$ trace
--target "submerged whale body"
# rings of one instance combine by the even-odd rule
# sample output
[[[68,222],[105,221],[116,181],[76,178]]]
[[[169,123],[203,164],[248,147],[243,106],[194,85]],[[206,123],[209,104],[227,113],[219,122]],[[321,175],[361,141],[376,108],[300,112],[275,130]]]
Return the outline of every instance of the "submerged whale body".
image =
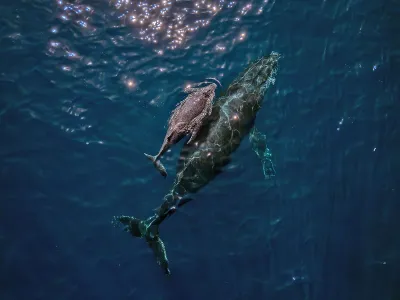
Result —
[[[177,173],[173,185],[154,215],[145,220],[141,220],[135,217],[125,216],[114,217],[114,224],[122,224],[132,236],[144,238],[153,252],[158,263],[166,274],[170,274],[169,264],[164,244],[159,236],[159,226],[165,219],[173,214],[178,208],[192,200],[187,195],[194,194],[215,178],[230,161],[230,156],[239,146],[244,137],[248,134],[253,127],[256,115],[262,104],[265,92],[274,79],[278,66],[279,54],[273,52],[257,60],[248,66],[245,71],[234,80],[223,95],[215,101],[208,123],[203,125],[197,136],[191,143],[184,146],[181,152],[181,156],[178,162]]]

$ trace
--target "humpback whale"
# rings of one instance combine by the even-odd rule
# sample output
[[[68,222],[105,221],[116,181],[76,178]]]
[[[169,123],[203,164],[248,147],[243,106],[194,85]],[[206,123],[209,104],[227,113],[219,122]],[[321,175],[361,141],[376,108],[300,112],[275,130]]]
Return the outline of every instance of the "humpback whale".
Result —
[[[162,145],[157,155],[154,156],[144,153],[146,157],[150,159],[164,178],[168,175],[165,168],[159,160],[159,157],[163,155],[171,146],[179,142],[186,135],[191,134],[188,144],[195,139],[205,120],[211,113],[212,109],[212,101],[214,98],[217,84],[205,81],[192,86],[187,87],[184,91],[189,94],[184,100],[180,102],[172,112],[168,121],[168,128]],[[209,85],[202,87],[195,87],[205,83],[209,83]]]
[[[212,181],[230,161],[230,156],[239,146],[244,137],[248,135],[253,126],[257,113],[261,107],[267,89],[274,80],[278,65],[280,54],[273,52],[270,54],[262,57],[252,63],[233,81],[224,94],[219,97],[214,103],[211,115],[207,122],[201,128],[198,134],[190,144],[185,144],[181,151],[181,156],[178,162],[176,175],[173,185],[164,198],[161,206],[156,209],[155,214],[146,219],[141,219],[129,216],[115,216],[112,222],[116,225],[122,225],[125,231],[129,232],[132,236],[143,238],[152,250],[157,262],[161,267],[165,274],[171,274],[165,246],[160,237],[159,227],[162,222],[173,214],[178,208],[192,200],[191,196]]]

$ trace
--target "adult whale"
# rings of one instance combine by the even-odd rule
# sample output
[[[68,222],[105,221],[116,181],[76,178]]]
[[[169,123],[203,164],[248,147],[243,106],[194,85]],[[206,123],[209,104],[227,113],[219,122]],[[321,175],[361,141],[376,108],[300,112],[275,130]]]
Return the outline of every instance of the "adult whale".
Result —
[[[169,265],[165,247],[159,235],[159,226],[165,219],[173,214],[178,208],[191,200],[188,196],[197,192],[215,178],[229,162],[230,156],[238,147],[243,139],[253,127],[257,112],[261,107],[265,92],[274,79],[278,67],[279,54],[272,52],[271,54],[260,58],[248,66],[245,71],[236,78],[221,97],[215,103],[208,123],[204,125],[195,139],[183,147],[177,168],[177,173],[172,187],[160,207],[156,211],[154,215],[145,220],[141,220],[137,218],[128,216],[118,216],[113,219],[114,224],[124,226],[126,231],[137,237],[144,238],[154,253],[157,261],[166,274],[170,274]]]

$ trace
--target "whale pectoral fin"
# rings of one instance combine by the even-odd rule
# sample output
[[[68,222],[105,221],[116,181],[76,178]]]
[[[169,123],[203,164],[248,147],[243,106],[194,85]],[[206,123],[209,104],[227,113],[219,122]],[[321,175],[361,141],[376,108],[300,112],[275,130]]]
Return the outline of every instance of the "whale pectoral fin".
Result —
[[[190,144],[197,136],[201,129],[204,123],[205,125],[206,123],[207,118],[209,115],[207,106],[201,113],[190,122],[189,128],[191,128],[190,133],[191,131],[191,137],[187,143],[188,144]]]
[[[191,137],[188,142],[187,144],[189,144],[196,139],[196,138],[200,132],[203,127],[203,125],[208,124],[204,121],[206,120],[206,115],[204,114],[202,114],[192,121],[193,126],[191,132]]]
[[[190,144],[196,137],[197,136],[201,126],[196,127],[194,130],[193,130],[190,138],[187,143],[188,144]]]
[[[276,173],[275,168],[272,159],[272,154],[269,148],[267,147],[266,136],[263,134],[254,126],[250,133],[249,138],[252,145],[252,148],[261,161],[264,175],[265,179],[269,179],[277,174]]]

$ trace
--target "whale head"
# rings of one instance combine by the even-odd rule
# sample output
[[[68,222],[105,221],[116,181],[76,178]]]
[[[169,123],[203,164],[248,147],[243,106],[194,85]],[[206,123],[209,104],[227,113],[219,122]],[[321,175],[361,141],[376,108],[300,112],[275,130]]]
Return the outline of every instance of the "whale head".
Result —
[[[246,68],[229,87],[227,94],[232,94],[240,90],[247,94],[251,93],[263,95],[265,91],[269,86],[275,82],[275,75],[277,71],[278,63],[280,56],[277,52],[272,52],[271,54],[261,57]]]

